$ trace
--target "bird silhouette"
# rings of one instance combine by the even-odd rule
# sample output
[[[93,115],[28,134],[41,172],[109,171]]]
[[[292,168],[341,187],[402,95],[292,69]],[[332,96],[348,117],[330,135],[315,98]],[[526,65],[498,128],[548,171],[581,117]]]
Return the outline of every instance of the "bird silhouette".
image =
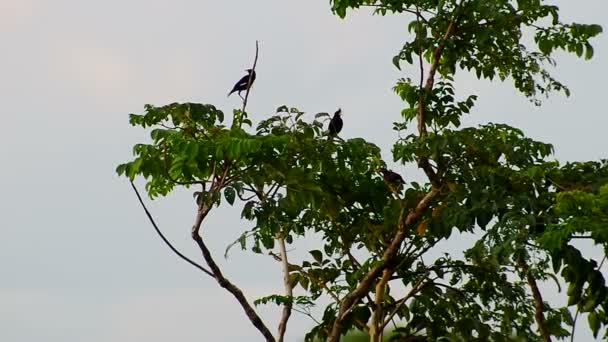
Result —
[[[380,168],[378,171],[383,175],[383,179],[387,184],[392,192],[398,192],[398,191],[405,182],[401,175],[392,171],[388,170],[384,168]]]
[[[343,126],[343,121],[341,117],[341,109],[339,108],[335,113],[331,120],[330,120],[328,129],[329,131],[329,137],[327,138],[331,139],[332,137],[337,135],[342,130]]]
[[[250,69],[245,70],[249,73],[248,74],[244,76],[237,82],[229,93],[228,98],[232,93],[237,92],[238,92],[239,97],[241,92],[246,90],[251,87],[256,78],[256,74],[254,70]]]

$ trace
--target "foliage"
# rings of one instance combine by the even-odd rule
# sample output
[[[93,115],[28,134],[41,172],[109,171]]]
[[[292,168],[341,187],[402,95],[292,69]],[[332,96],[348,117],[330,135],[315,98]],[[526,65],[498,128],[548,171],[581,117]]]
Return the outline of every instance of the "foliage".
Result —
[[[576,247],[575,239],[587,238],[608,252],[608,161],[560,164],[550,159],[554,147],[526,137],[520,129],[495,123],[461,129],[461,117],[473,110],[477,95],[456,99],[453,77],[458,70],[473,72],[478,78],[512,80],[516,89],[536,104],[551,91],[570,92],[546,69],[556,64],[552,55],[558,48],[589,59],[594,53],[589,40],[601,32],[599,25],[561,23],[558,7],[535,0],[464,1],[449,0],[331,0],[333,12],[344,18],[348,10],[373,5],[376,14],[413,13],[408,29],[413,36],[392,60],[397,67],[416,63],[428,75],[426,80],[400,79],[394,89],[406,104],[394,130],[408,132],[414,121],[418,130],[396,141],[392,150],[395,163],[420,165],[429,178],[428,184],[408,183],[403,191],[395,193],[377,172],[386,165],[377,146],[363,139],[328,139],[324,128],[330,116],[323,112],[310,119],[300,109],[280,106],[274,114],[254,127],[245,111],[233,110],[230,126],[224,124],[224,113],[212,105],[188,103],[146,107],[144,114],[130,114],[130,124],[150,129],[151,143],[134,145],[135,159],[118,166],[117,172],[131,179],[143,175],[150,198],[168,195],[176,186],[197,187],[194,196],[200,208],[241,204],[241,216],[246,223],[237,242],[243,250],[268,254],[280,240],[292,245],[298,236],[321,235],[322,246],[309,252],[310,258],[288,264],[288,285],[300,292],[296,297],[274,294],[256,300],[255,305],[270,304],[298,308],[307,315],[322,296],[332,300],[305,339],[337,340],[335,336],[353,329],[365,330],[377,342],[390,321],[399,320],[392,341],[486,341],[534,340],[569,336],[575,321],[567,307],[551,307],[535,290],[537,281],[553,280],[567,283],[568,305],[587,315],[590,330],[596,335],[608,326],[608,295],[600,264]],[[446,254],[432,260],[424,257],[441,242],[469,232],[478,237],[460,258]]]

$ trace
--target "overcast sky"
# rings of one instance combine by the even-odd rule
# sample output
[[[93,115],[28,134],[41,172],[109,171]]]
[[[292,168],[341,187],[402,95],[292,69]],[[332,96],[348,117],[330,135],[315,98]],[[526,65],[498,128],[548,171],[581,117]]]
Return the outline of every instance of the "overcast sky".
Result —
[[[260,41],[258,76],[248,107],[255,121],[267,116],[283,103],[313,113],[344,108],[344,137],[363,137],[383,147],[386,159],[390,161],[390,147],[397,136],[390,128],[404,105],[390,89],[399,77],[417,77],[415,66],[397,71],[390,62],[407,37],[405,16],[376,17],[365,11],[353,13],[344,21],[331,14],[328,0],[308,1],[107,0],[101,1],[57,0],[0,0],[0,79],[2,126],[0,137],[0,233],[0,340],[21,342],[206,341],[242,341],[261,340],[232,297],[199,272],[174,257],[153,232],[126,180],[115,176],[114,166],[131,158],[131,145],[146,140],[146,132],[129,127],[127,113],[141,112],[145,103],[161,105],[177,101],[212,103],[227,112],[240,105],[237,97],[225,98],[228,91],[252,61],[256,39]],[[464,124],[475,125],[492,121],[514,125],[533,138],[554,144],[559,161],[606,158],[606,77],[608,70],[608,41],[604,35],[594,41],[596,56],[589,63],[560,53],[555,75],[570,86],[573,94],[569,99],[557,94],[538,109],[513,90],[511,84],[487,83],[459,73],[457,87],[458,95],[478,94],[478,105]],[[271,259],[234,250],[226,261],[222,250],[250,226],[241,223],[234,209],[215,210],[205,225],[206,238],[229,277],[242,287],[251,299],[281,290],[280,267]],[[190,191],[181,191],[149,204],[160,226],[178,247],[190,256],[201,259],[188,234],[195,210]],[[608,25],[606,0],[564,1],[557,1],[563,20]],[[295,313],[288,329],[288,341],[298,341],[313,322]],[[274,333],[279,311],[271,307],[260,310]],[[294,253],[305,253],[308,246],[298,246]]]

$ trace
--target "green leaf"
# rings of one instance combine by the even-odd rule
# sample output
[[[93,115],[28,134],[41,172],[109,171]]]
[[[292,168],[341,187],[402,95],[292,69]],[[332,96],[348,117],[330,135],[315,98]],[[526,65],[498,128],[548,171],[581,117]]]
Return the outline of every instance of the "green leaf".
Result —
[[[313,256],[313,257],[316,262],[321,263],[323,258],[322,256],[322,252],[318,250],[312,250],[308,252]]]
[[[233,205],[235,200],[236,193],[233,187],[226,187],[224,190],[224,195],[227,201],[230,205]]]
[[[588,314],[588,322],[591,329],[593,333],[594,338],[597,338],[597,336],[601,327],[601,321],[598,316],[597,312],[592,312]]]
[[[392,60],[393,65],[399,70],[401,70],[400,65],[400,63],[401,59],[399,55],[395,56],[394,56]]]
[[[586,42],[585,45],[585,58],[586,60],[590,60],[593,56],[594,52],[593,46],[590,43]]]

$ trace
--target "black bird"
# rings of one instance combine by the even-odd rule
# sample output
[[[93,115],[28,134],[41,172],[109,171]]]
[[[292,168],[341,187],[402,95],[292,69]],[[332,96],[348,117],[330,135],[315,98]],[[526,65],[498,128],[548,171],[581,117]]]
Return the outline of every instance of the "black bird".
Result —
[[[241,92],[246,90],[251,87],[256,78],[256,74],[254,70],[250,69],[245,70],[249,73],[247,75],[242,77],[234,86],[233,88],[228,95],[229,97],[233,92],[238,92],[239,96]],[[251,76],[251,80],[250,82],[250,78]]]
[[[335,113],[332,119],[330,120],[328,129],[329,131],[329,139],[336,135],[342,130],[343,126],[343,121],[341,117],[341,109],[339,108]]]
[[[378,171],[383,175],[383,178],[389,187],[391,191],[396,192],[400,189],[400,188],[405,182],[401,175],[392,171],[388,170],[384,168],[380,168]]]

